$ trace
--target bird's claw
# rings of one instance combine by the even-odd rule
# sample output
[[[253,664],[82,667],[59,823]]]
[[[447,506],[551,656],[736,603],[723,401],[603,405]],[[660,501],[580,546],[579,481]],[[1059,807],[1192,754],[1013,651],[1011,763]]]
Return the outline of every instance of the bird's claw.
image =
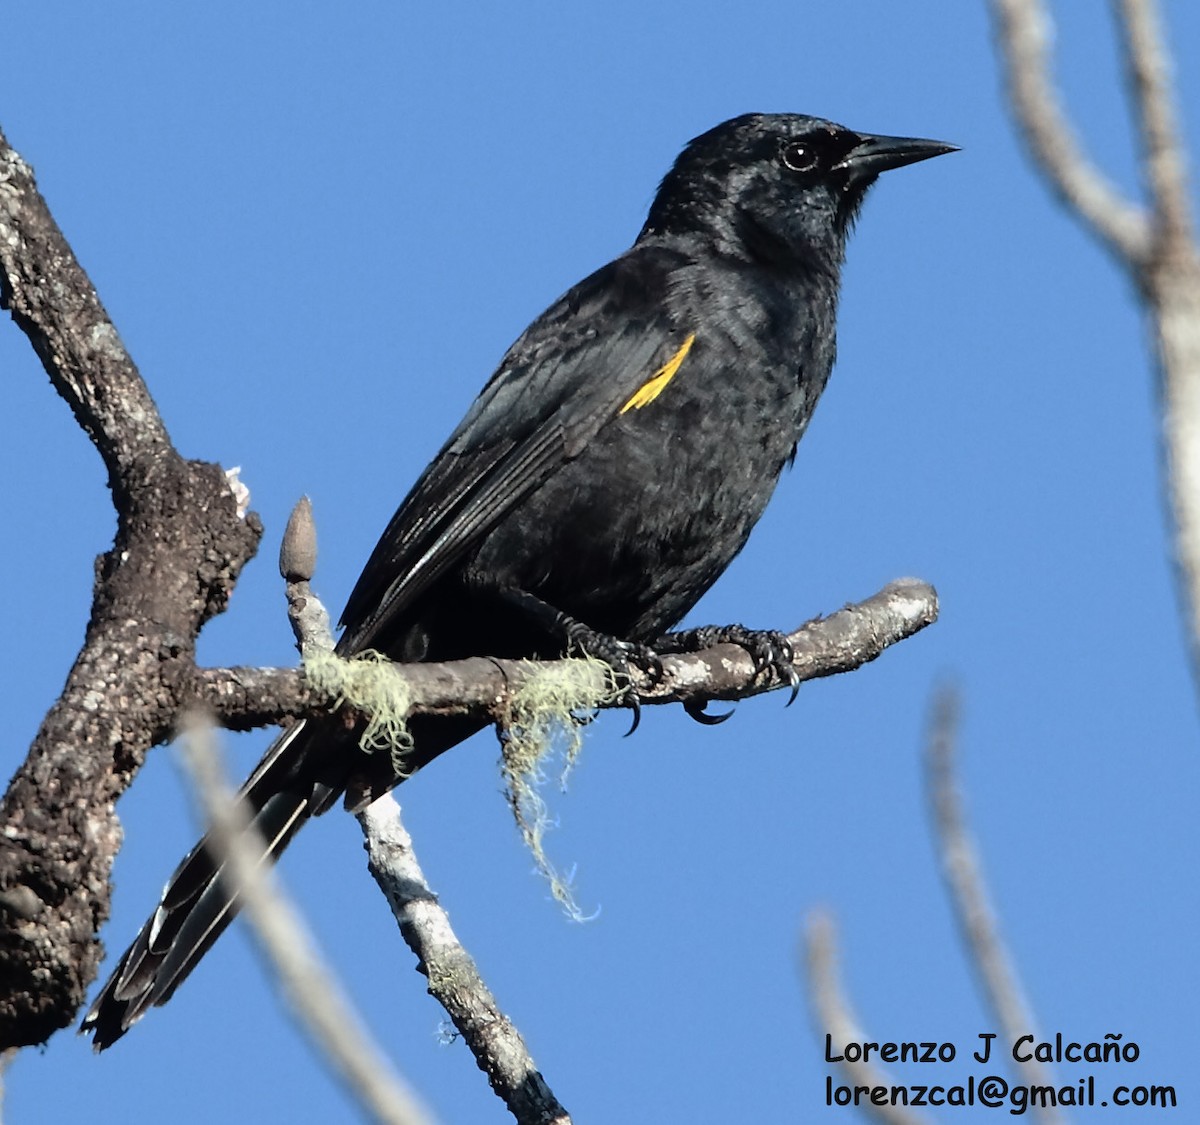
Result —
[[[586,635],[571,637],[572,646],[586,655],[600,660],[609,665],[618,681],[631,682],[640,675],[647,677],[654,685],[660,683],[665,675],[661,658],[653,648],[644,644],[626,641],[588,630]]]
[[[655,642],[655,648],[664,652],[695,652],[723,643],[736,644],[747,652],[753,664],[755,681],[759,683],[773,675],[790,685],[789,707],[794,701],[799,691],[800,677],[793,664],[794,652],[787,635],[774,630],[752,630],[740,625],[705,626],[666,635]]]
[[[640,725],[641,703],[633,685],[637,678],[644,675],[653,684],[659,684],[665,675],[662,660],[656,651],[648,645],[627,641],[578,625],[570,631],[569,639],[572,649],[604,662],[611,669],[617,690],[617,703],[631,708],[633,716],[631,726],[626,736],[631,735]]]
[[[691,701],[684,702],[683,706],[686,714],[695,721],[703,725],[710,726],[720,725],[734,714],[734,708],[722,713],[714,714],[708,713],[706,709],[710,700]]]

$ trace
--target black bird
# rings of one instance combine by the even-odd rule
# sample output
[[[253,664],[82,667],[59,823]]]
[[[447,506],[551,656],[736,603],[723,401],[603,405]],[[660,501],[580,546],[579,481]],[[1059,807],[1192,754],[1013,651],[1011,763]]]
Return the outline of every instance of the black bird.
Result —
[[[374,648],[399,661],[444,661],[476,655],[555,657],[570,648],[588,651],[620,668],[656,666],[655,652],[685,648],[689,634],[663,635],[683,617],[742,548],[804,431],[835,360],[835,311],[845,242],[867,191],[879,173],[955,150],[945,142],[864,134],[809,116],[748,114],[725,122],[689,143],[665,177],[634,246],[557,299],[516,341],[455,432],[416,483],[384,532],[347,602],[338,652],[346,656]],[[165,1003],[236,912],[204,840],[181,864],[154,912],[101,991],[83,1023],[99,1050],[115,1041],[152,1005]],[[273,859],[303,823],[346,793],[347,806],[358,809],[399,781],[386,754],[363,755],[338,719],[312,719],[289,729],[269,750],[241,791]],[[406,776],[481,727],[476,720],[414,717]],[[732,627],[721,634],[745,644],[761,663],[783,660],[777,636]]]

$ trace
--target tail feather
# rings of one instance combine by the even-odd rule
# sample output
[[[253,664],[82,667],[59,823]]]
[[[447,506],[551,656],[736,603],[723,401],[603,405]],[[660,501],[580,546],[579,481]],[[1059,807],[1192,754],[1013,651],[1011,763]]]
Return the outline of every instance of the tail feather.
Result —
[[[186,857],[169,880],[158,905],[101,990],[82,1022],[82,1031],[93,1033],[95,1049],[102,1050],[120,1038],[149,1008],[166,1002],[236,915],[238,902],[222,877],[224,862],[205,836]],[[337,720],[314,719],[296,724],[274,742],[240,791],[255,830],[263,842],[262,863],[274,862],[307,819],[325,812],[344,791],[351,812],[359,809],[400,782],[387,753],[364,755],[355,751],[354,736]],[[416,715],[409,724],[416,744],[406,759],[406,777],[482,727],[481,721],[467,716],[430,718]]]
[[[166,1002],[232,920],[237,911],[237,897],[223,880],[224,862],[215,854],[206,835],[181,863],[166,885],[159,903],[123,957],[85,1016],[81,1030],[93,1033],[96,1050],[103,1050],[127,1031],[149,1008]],[[312,814],[317,800],[324,804],[326,786],[310,781],[305,785],[290,767],[297,754],[296,740],[307,736],[303,724],[296,725],[273,744],[238,796],[249,805],[251,828],[263,842],[262,863],[273,862]]]

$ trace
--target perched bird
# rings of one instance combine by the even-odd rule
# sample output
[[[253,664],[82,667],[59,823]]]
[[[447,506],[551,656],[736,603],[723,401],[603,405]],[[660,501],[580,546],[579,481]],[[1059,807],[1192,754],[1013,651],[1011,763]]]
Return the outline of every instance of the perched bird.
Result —
[[[466,416],[399,506],[349,597],[337,652],[347,656],[373,648],[398,661],[446,661],[471,656],[556,657],[570,649],[589,652],[621,669],[656,667],[656,653],[686,648],[695,634],[667,634],[742,549],[807,425],[834,363],[836,310],[845,243],[865,195],[879,173],[955,150],[942,142],[865,134],[809,116],[747,114],[719,125],[688,144],[662,182],[634,246],[558,298],[514,343]],[[149,1007],[167,1000],[232,918],[236,906],[219,877],[220,862],[203,840],[181,864],[152,914],[83,1020],[100,1050],[119,1038]],[[303,823],[345,794],[348,807],[359,808],[399,782],[387,754],[364,755],[339,719],[318,717],[289,728],[269,750],[241,792],[273,859]],[[416,717],[406,776],[481,727],[477,719]],[[783,664],[788,654],[777,635],[732,627],[707,633],[743,643],[759,663]]]

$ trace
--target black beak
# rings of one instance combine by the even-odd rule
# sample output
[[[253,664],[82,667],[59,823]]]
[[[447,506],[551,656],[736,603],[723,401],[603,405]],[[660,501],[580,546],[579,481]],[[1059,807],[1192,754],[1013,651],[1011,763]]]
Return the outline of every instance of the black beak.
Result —
[[[860,140],[835,167],[848,171],[853,180],[873,178],[882,172],[959,150],[957,146],[939,141],[926,139],[872,135],[861,135]]]

